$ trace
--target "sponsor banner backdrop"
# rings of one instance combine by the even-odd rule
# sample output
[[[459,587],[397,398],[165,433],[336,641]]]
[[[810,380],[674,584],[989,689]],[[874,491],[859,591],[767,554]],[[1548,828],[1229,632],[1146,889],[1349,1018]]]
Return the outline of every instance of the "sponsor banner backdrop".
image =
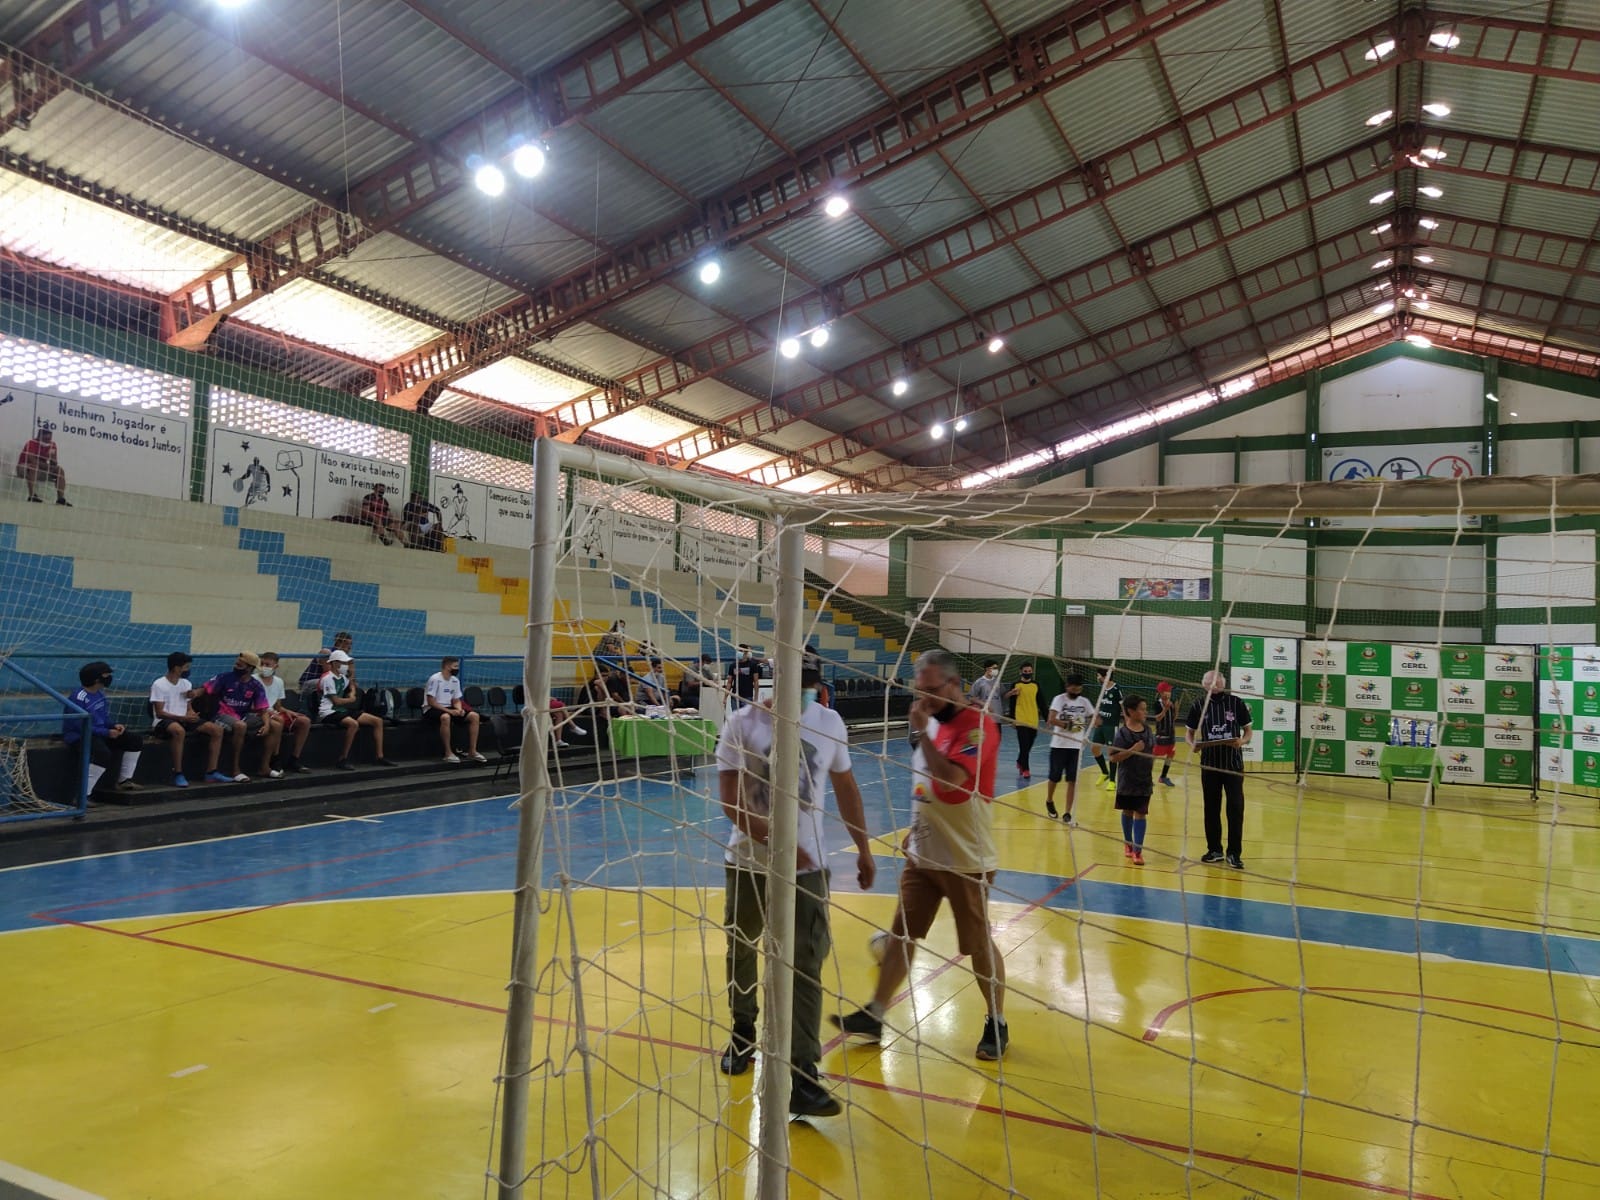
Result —
[[[1211,597],[1211,581],[1209,577],[1191,578],[1124,578],[1119,579],[1119,595],[1120,599],[1191,601],[1208,601]]]
[[[1235,634],[1230,637],[1229,677],[1230,689],[1243,698],[1251,712],[1254,734],[1244,750],[1245,762],[1291,764],[1296,761],[1297,731],[1299,727],[1299,642],[1294,639],[1271,635]]]
[[[1525,685],[1537,689],[1538,715],[1536,734],[1539,778],[1542,782],[1600,788],[1600,646],[1589,645],[1541,646],[1537,672],[1539,683]]]

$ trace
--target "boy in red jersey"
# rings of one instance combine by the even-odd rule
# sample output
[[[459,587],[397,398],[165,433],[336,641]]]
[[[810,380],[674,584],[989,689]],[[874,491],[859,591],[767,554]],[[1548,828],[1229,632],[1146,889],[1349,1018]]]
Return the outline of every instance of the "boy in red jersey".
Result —
[[[945,650],[930,650],[917,661],[914,685],[918,695],[909,712],[910,735],[913,746],[914,812],[888,948],[881,961],[873,998],[863,1009],[831,1020],[846,1034],[875,1044],[881,1039],[884,1013],[909,974],[916,941],[926,936],[943,900],[950,903],[961,952],[968,956],[989,1010],[975,1056],[988,1062],[1001,1058],[1010,1036],[1003,1012],[1005,972],[1003,958],[990,933],[986,900],[998,862],[992,827],[995,772],[1001,735],[997,723],[964,697],[957,660]]]

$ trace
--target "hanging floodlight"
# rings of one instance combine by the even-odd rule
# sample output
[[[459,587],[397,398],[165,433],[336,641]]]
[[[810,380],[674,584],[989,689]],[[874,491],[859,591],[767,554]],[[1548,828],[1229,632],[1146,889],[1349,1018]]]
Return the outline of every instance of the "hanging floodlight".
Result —
[[[511,156],[511,165],[516,174],[524,178],[531,179],[537,177],[544,169],[546,162],[546,154],[541,146],[532,142],[524,142],[516,147]]]

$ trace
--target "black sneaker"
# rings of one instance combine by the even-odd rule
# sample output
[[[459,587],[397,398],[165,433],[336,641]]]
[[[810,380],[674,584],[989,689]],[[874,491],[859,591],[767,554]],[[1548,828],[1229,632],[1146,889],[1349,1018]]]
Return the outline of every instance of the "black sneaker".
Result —
[[[59,506],[68,507],[72,507],[71,503],[63,496],[58,496],[55,503]]]
[[[335,764],[337,769],[348,771],[352,771],[356,770],[356,766],[347,759],[341,758]]]
[[[986,1018],[983,1034],[974,1052],[977,1058],[984,1061],[997,1061],[1004,1055],[1009,1043],[1009,1027],[1003,1022],[997,1022],[993,1016]]]
[[[723,1074],[733,1076],[743,1075],[749,1068],[755,1055],[755,1042],[756,1032],[753,1027],[736,1025],[733,1029],[731,1039],[720,1060],[720,1068]]]
[[[399,766],[398,762],[387,757],[378,757],[375,761],[376,765],[387,767]]]
[[[791,1093],[789,1103],[789,1111],[792,1116],[803,1117],[822,1117],[839,1115],[843,1110],[843,1106],[839,1100],[823,1087],[819,1079],[812,1072],[796,1071],[792,1073]]]
[[[1212,851],[1208,850],[1199,861],[1205,864],[1210,864],[1222,862],[1226,859],[1224,855],[1221,851]]]
[[[1046,801],[1046,817],[1053,820],[1058,818],[1058,811],[1053,802]]]
[[[1229,867],[1238,870],[1243,870],[1244,866],[1241,856],[1237,854],[1228,854],[1226,857],[1226,862]]]
[[[292,758],[288,761],[287,770],[291,773],[309,773],[311,769],[303,764],[298,758]]]
[[[840,1030],[849,1037],[861,1039],[865,1044],[878,1044],[881,1040],[883,1029],[883,1022],[864,1008],[842,1016],[830,1014],[829,1019],[832,1025]]]

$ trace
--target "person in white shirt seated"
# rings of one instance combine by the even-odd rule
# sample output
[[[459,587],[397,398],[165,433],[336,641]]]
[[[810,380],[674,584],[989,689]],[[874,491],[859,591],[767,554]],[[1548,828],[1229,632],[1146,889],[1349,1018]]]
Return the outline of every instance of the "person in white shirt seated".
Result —
[[[280,747],[287,746],[291,748],[284,758],[284,769],[290,772],[305,773],[311,770],[302,764],[302,754],[312,726],[312,721],[307,714],[289,709],[284,705],[285,685],[279,674],[280,662],[277,653],[268,651],[260,654],[261,665],[256,673],[266,692],[270,705],[269,719],[278,722],[280,729]]]
[[[425,689],[424,721],[438,726],[441,743],[444,751],[443,762],[455,764],[462,761],[453,749],[452,730],[454,723],[465,724],[468,738],[467,759],[476,763],[484,763],[488,761],[477,749],[480,721],[479,714],[466,708],[462,700],[462,686],[457,675],[460,659],[446,656],[441,663],[441,668],[428,679]]]
[[[384,723],[382,718],[360,709],[360,694],[354,682],[354,663],[352,657],[342,649],[334,649],[328,657],[329,670],[321,678],[318,685],[320,694],[318,718],[324,725],[342,732],[344,740],[336,766],[340,770],[356,770],[349,758],[360,728],[366,728],[371,732],[376,764],[387,767],[400,765],[384,755]]]
[[[153,681],[149,698],[153,722],[153,736],[166,740],[171,748],[173,787],[184,788],[189,786],[183,771],[183,756],[187,736],[190,731],[209,739],[207,773],[215,773],[218,767],[223,729],[214,721],[202,721],[190,704],[192,656],[182,651],[174,651],[167,658],[167,673]]]

